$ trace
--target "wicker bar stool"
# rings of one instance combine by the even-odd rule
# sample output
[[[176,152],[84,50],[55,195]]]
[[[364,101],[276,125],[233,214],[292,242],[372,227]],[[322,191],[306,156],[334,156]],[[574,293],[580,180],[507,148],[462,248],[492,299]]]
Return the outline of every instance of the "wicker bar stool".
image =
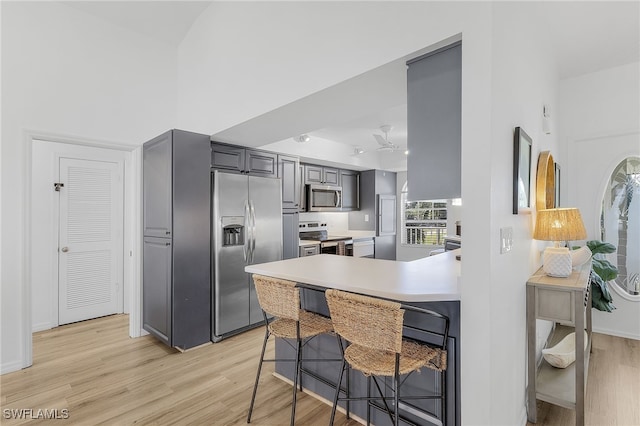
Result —
[[[267,277],[254,274],[253,279],[256,288],[258,300],[263,312],[265,324],[265,334],[250,406],[246,423],[250,423],[263,362],[286,361],[295,362],[293,397],[290,424],[294,426],[298,385],[302,391],[301,372],[307,372],[302,369],[302,348],[312,338],[324,333],[332,333],[333,329],[330,319],[314,313],[306,311],[300,308],[300,291],[295,282]],[[271,335],[286,339],[295,339],[295,346],[296,354],[294,359],[264,359],[267,341]],[[268,315],[275,317],[272,321],[269,321]]]
[[[350,401],[367,400],[367,424],[370,424],[370,411],[371,407],[387,412],[393,424],[398,425],[399,420],[411,421],[401,418],[398,408],[400,403],[408,400],[427,399],[440,399],[441,416],[439,421],[446,426],[446,388],[447,344],[449,324],[448,317],[432,311],[377,298],[354,294],[336,290],[326,290],[326,297],[335,332],[348,342],[348,347],[343,351],[344,357],[334,398],[330,424],[333,425],[338,400]],[[412,311],[431,316],[442,322],[442,344],[431,346],[403,338],[403,324],[405,311]],[[440,372],[440,394],[400,396],[401,387],[410,374],[421,369],[425,367]],[[340,397],[342,378],[347,367],[360,371],[367,377],[367,397]],[[376,376],[392,377],[392,385],[381,384]],[[379,396],[371,396],[371,382],[372,378]],[[393,396],[384,396],[383,387],[388,388]],[[382,405],[375,402],[380,400]]]

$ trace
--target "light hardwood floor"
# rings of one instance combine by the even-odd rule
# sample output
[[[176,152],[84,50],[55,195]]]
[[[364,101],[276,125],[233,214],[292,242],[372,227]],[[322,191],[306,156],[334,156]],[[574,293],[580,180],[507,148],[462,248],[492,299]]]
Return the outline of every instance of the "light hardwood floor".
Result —
[[[94,425],[102,423],[115,425],[140,424],[168,425],[174,424],[221,425],[245,424],[265,328],[259,328],[223,341],[181,353],[165,346],[150,336],[134,339],[128,338],[128,315],[116,315],[64,326],[34,334],[34,362],[32,367],[0,377],[0,423],[8,425],[24,423],[3,418],[4,409],[68,409],[70,419],[54,421],[58,424]],[[273,363],[265,363],[251,425],[282,425],[290,423],[291,386],[272,376]],[[296,423],[303,425],[327,425],[330,414],[330,407],[303,393],[298,396]],[[336,423],[342,425],[358,424],[343,417]],[[268,356],[273,356],[273,346],[271,342]]]
[[[69,409],[69,420],[57,420],[54,424],[115,424],[154,424],[241,425],[245,422],[264,330],[260,328],[220,342],[183,353],[178,353],[149,336],[133,339],[128,338],[128,315],[117,315],[69,325],[34,334],[34,365],[28,369],[0,376],[0,423],[8,425],[25,423],[3,418],[4,409]],[[640,342],[595,334],[587,397],[587,425],[640,425]],[[256,425],[286,425],[290,420],[291,387],[271,375],[273,363],[265,363],[252,423]],[[330,413],[330,407],[305,394],[299,394],[296,420],[299,425],[327,425]],[[572,411],[541,403],[538,425],[571,425],[575,419]],[[358,423],[338,414],[335,424],[352,426]],[[30,423],[52,423],[39,420]]]
[[[585,424],[596,426],[640,426],[640,341],[594,333],[589,369],[585,402]],[[575,411],[538,401],[538,425],[551,426],[575,425]],[[534,426],[529,422],[527,426]]]

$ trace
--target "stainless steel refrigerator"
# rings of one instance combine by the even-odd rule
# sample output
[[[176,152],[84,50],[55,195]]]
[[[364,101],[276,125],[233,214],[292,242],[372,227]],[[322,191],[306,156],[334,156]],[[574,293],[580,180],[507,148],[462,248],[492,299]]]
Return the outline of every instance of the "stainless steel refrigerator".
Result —
[[[216,342],[230,335],[235,334],[260,322],[263,318],[251,277],[244,269],[246,265],[282,260],[282,220],[281,185],[279,179],[213,171],[212,176],[212,308],[212,341]]]

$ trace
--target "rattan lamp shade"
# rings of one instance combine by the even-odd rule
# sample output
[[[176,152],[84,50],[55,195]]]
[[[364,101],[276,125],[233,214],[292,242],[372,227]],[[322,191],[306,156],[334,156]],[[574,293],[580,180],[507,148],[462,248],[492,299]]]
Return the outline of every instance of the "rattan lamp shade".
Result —
[[[577,208],[559,208],[557,209],[546,209],[538,210],[533,238],[538,240],[551,241],[555,241],[555,247],[547,247],[544,252],[543,257],[543,269],[548,275],[558,277],[566,277],[570,275],[572,270],[572,261],[569,249],[565,247],[559,247],[559,241],[569,241],[587,239],[586,230],[579,211]]]
[[[543,209],[537,211],[536,224],[533,239],[548,241],[566,241],[581,240],[587,237],[583,221],[580,212],[577,208],[559,208],[555,209]]]

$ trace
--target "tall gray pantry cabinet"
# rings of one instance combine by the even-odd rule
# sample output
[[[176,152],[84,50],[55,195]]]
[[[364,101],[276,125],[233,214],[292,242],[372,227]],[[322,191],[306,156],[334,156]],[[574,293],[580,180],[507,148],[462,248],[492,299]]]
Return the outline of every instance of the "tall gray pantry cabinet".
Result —
[[[169,346],[187,349],[210,341],[211,293],[210,264],[210,208],[211,203],[210,172],[211,145],[209,136],[173,129],[143,144],[143,328]]]

